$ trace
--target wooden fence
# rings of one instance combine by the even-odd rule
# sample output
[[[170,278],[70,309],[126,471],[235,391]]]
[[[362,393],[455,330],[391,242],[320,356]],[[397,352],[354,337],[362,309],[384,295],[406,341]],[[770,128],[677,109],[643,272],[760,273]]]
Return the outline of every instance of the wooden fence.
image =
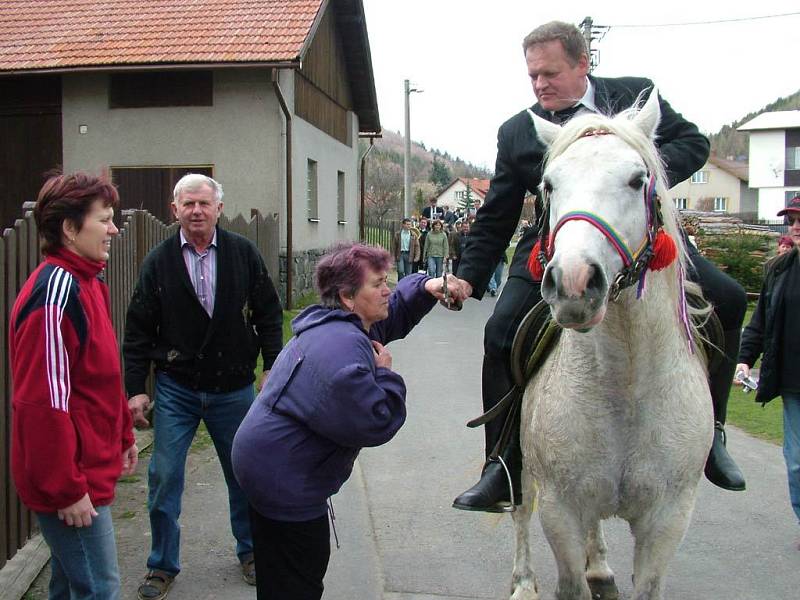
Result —
[[[6,228],[0,240],[0,331],[4,342],[0,348],[0,485],[0,569],[9,561],[34,533],[36,526],[31,514],[22,504],[16,494],[10,472],[11,400],[12,389],[8,356],[9,315],[20,288],[40,262],[37,231],[30,204],[26,202],[24,218],[17,220],[13,228]],[[118,340],[122,340],[126,310],[138,277],[140,264],[151,248],[177,230],[177,224],[166,225],[145,211],[139,210],[122,212],[122,224],[119,235],[113,239],[106,275],[111,297],[112,319]],[[277,215],[263,216],[257,213],[248,221],[241,214],[230,220],[223,214],[220,218],[220,227],[244,235],[257,246],[277,287],[279,283],[279,224]]]
[[[365,220],[365,242],[372,245],[377,245],[382,247],[391,253],[394,233],[400,229],[400,223],[398,220],[377,218],[369,218]]]

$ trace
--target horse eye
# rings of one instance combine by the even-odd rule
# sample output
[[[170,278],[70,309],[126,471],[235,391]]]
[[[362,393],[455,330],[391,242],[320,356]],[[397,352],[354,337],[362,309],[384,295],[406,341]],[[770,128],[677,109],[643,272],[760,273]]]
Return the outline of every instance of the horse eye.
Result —
[[[635,176],[627,183],[632,189],[637,190],[641,189],[645,182],[643,177],[639,176]]]

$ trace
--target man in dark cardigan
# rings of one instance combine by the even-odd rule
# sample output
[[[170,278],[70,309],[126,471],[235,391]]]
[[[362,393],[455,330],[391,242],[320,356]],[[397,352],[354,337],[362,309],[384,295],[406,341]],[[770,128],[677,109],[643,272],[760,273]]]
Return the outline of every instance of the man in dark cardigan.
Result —
[[[551,22],[539,27],[525,38],[523,44],[530,80],[538,101],[531,109],[540,116],[558,124],[581,111],[615,114],[646,98],[654,86],[649,79],[629,77],[612,79],[589,76],[589,59],[583,35],[573,24]],[[462,255],[457,275],[462,281],[462,295],[481,299],[493,268],[506,248],[519,222],[526,192],[536,193],[541,180],[542,162],[546,149],[538,139],[529,115],[523,110],[500,126],[495,173],[483,206],[478,212]],[[709,377],[718,426],[705,474],[713,483],[727,489],[740,490],[746,486],[742,474],[725,449],[722,428],[746,304],[744,289],[699,255],[694,247],[689,247],[694,266],[690,276],[703,287],[704,295],[714,304],[725,331],[725,349],[728,360],[719,361],[723,366]],[[523,234],[512,260],[506,285],[485,328],[482,386],[484,411],[490,409],[511,390],[510,349],[516,329],[522,318],[541,298],[540,282],[534,282],[527,268],[527,261],[538,234],[538,227],[530,226]],[[703,166],[709,155],[709,142],[693,124],[682,118],[663,98],[659,98],[661,116],[656,142],[667,169],[670,187],[685,179]],[[455,499],[453,506],[460,509],[493,511],[510,510],[509,488],[505,471],[498,460],[487,460],[478,483]],[[520,453],[517,429],[502,457],[510,467],[515,493],[514,502],[519,503]],[[487,457],[499,436],[504,419],[502,415],[486,425]],[[537,199],[537,214],[541,216],[541,208]]]
[[[216,227],[222,208],[222,186],[205,175],[188,174],[176,184],[172,206],[180,227],[177,233],[154,248],[145,259],[128,309],[123,346],[126,389],[135,424],[145,426],[149,423],[144,414],[151,403],[144,386],[152,362],[155,366],[154,429],[154,449],[148,472],[149,508],[152,538],[147,575],[138,589],[139,600],[159,600],[165,597],[179,569],[179,519],[186,455],[200,421],[204,421],[217,451],[228,488],[232,531],[237,541],[236,552],[246,581],[255,586],[252,539],[246,499],[233,474],[230,455],[235,433],[254,399],[254,371],[259,352],[263,359],[262,383],[282,347],[282,311],[278,296],[257,248],[246,238]]]

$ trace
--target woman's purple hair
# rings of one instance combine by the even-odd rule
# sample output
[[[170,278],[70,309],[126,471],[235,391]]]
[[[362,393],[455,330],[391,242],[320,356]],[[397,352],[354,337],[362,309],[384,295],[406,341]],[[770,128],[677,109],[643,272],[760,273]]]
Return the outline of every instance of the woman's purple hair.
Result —
[[[314,277],[314,283],[320,297],[320,303],[324,306],[331,308],[342,308],[339,297],[340,291],[346,296],[353,296],[364,283],[367,269],[379,272],[387,270],[391,264],[391,255],[382,248],[350,241],[334,244],[319,261],[316,267]]]

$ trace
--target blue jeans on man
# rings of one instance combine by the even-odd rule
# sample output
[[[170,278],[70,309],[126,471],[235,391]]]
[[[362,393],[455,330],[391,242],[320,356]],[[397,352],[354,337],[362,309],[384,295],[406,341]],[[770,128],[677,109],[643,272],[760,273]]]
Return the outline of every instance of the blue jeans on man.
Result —
[[[782,394],[783,408],[783,421],[784,435],[783,452],[787,469],[788,485],[791,505],[800,524],[800,394],[790,394]]]
[[[181,385],[164,373],[158,371],[156,378],[154,413],[154,450],[148,470],[149,495],[148,502],[152,536],[151,553],[147,562],[148,569],[162,570],[175,576],[180,570],[179,556],[181,499],[184,488],[186,456],[200,422],[204,422],[216,449],[228,489],[231,527],[237,542],[236,552],[240,562],[249,558],[253,551],[247,500],[234,476],[231,465],[231,449],[234,435],[254,400],[254,389],[252,385],[230,392],[215,393],[191,390]]]
[[[116,600],[120,599],[120,578],[118,568],[116,546],[110,506],[99,506],[94,508],[99,515],[92,518],[92,524],[88,527],[79,527],[69,526],[59,519],[57,513],[37,513],[37,517],[42,534],[51,551],[51,577],[49,585],[49,598],[55,600],[91,600],[95,599]]]
[[[502,277],[505,263],[501,260],[496,266],[489,280],[488,285],[488,290],[491,296],[495,296],[502,283]]]
[[[408,275],[412,274],[412,263],[410,253],[410,251],[401,251],[399,259],[397,262],[397,266],[398,280],[399,280]]]

